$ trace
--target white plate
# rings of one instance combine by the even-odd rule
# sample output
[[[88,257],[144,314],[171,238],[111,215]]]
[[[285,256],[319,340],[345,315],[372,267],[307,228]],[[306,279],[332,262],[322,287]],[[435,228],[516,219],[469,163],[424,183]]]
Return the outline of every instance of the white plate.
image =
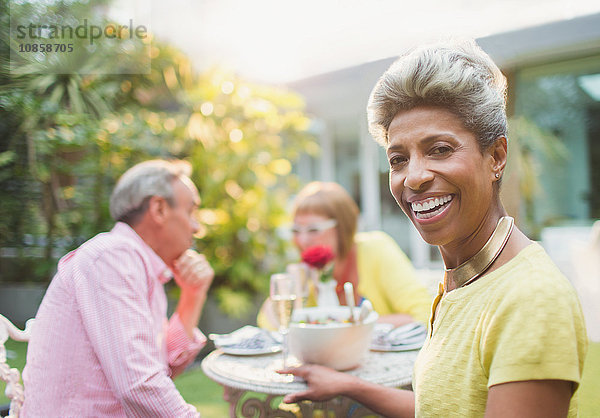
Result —
[[[217,346],[220,350],[227,354],[234,355],[255,355],[268,354],[273,353],[280,352],[282,349],[281,345],[277,344],[275,345],[268,346],[261,348],[257,348],[253,349],[241,347],[234,346]]]
[[[210,334],[209,338],[214,341],[216,347],[220,349],[226,354],[239,355],[255,355],[273,353],[281,351],[282,349],[281,345],[271,333],[256,327],[250,326],[245,326],[229,334]]]
[[[409,351],[416,350],[422,348],[424,341],[418,343],[410,344],[392,345],[394,346],[389,345],[385,345],[381,346],[373,343],[370,346],[370,350],[375,351],[394,352]]]

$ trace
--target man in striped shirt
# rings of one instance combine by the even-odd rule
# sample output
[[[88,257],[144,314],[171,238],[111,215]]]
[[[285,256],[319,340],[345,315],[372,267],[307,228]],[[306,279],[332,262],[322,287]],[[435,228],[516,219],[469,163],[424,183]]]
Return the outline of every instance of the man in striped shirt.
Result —
[[[27,362],[24,372],[25,398],[23,416],[46,417],[129,416],[194,417],[199,415],[195,408],[184,401],[172,381],[195,357],[206,342],[204,335],[196,328],[214,273],[204,256],[190,250],[198,225],[193,215],[199,204],[198,191],[189,178],[189,166],[160,160],[153,160],[136,165],[121,177],[112,194],[110,204],[111,215],[117,222],[111,231],[97,235],[61,259],[56,273],[39,308],[28,349]],[[167,301],[163,286],[172,277],[182,291],[174,315],[167,319]]]

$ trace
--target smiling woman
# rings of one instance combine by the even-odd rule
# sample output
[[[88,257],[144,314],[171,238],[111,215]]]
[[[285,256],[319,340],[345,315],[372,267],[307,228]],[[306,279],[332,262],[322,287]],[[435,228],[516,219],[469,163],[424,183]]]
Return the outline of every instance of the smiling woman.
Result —
[[[415,366],[415,397],[417,414],[478,413],[502,412],[502,405],[510,404],[522,412],[544,403],[562,414],[576,414],[577,400],[570,401],[580,380],[587,341],[580,306],[573,290],[542,249],[532,242],[511,222],[499,198],[500,183],[507,159],[507,125],[505,111],[505,79],[491,59],[471,41],[462,44],[420,48],[400,58],[381,78],[372,93],[369,106],[371,130],[386,149],[390,166],[390,191],[426,242],[439,246],[446,269],[444,284],[435,302],[428,339]],[[459,406],[445,403],[444,388],[458,383],[465,389],[454,398]],[[562,323],[560,336],[548,339],[549,327]],[[575,342],[568,351],[563,346],[564,340]],[[553,347],[551,357],[546,353],[547,347]]]
[[[425,241],[433,245],[442,245],[442,252],[447,249],[456,248],[466,253],[461,262],[459,254],[452,254],[456,261],[445,260],[446,267],[454,267],[475,253],[489,237],[502,210],[495,184],[506,163],[506,139],[500,139],[495,146],[482,153],[476,136],[451,112],[443,108],[428,106],[401,112],[392,120],[388,132],[389,143],[387,149],[390,166],[390,189],[403,210],[413,223]],[[493,211],[484,223],[485,212],[490,212],[492,206],[480,204],[494,200]],[[475,237],[481,227],[487,229],[479,238]]]
[[[423,46],[404,55],[386,71],[373,90],[368,105],[370,132],[386,149],[390,170],[390,189],[397,202],[425,241],[438,246],[446,268],[444,281],[433,304],[427,339],[415,363],[412,392],[384,388],[316,367],[305,367],[292,371],[308,380],[309,391],[285,397],[288,402],[304,399],[322,399],[339,393],[352,397],[385,416],[577,416],[577,389],[580,382],[587,345],[583,316],[575,291],[539,245],[530,241],[514,224],[506,212],[499,197],[500,184],[507,158],[507,131],[505,109],[505,79],[491,59],[472,41]]]

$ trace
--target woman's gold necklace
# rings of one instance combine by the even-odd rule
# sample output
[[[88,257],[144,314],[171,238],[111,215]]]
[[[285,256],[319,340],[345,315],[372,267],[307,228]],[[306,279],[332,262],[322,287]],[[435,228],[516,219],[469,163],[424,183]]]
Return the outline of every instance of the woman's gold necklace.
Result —
[[[444,283],[444,288],[446,292],[450,281],[458,288],[463,287],[473,282],[482,275],[497,258],[505,246],[510,236],[514,226],[514,218],[507,216],[500,218],[493,233],[484,246],[472,257],[457,267],[452,269],[445,268]]]

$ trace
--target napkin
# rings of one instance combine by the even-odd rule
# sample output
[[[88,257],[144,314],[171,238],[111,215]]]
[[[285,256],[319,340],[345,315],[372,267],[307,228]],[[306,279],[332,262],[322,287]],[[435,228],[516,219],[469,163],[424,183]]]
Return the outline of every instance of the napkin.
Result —
[[[215,345],[220,348],[227,347],[234,347],[239,349],[258,350],[273,346],[279,344],[278,338],[269,331],[253,326],[248,325],[227,334],[209,334],[209,338],[214,341]]]
[[[396,328],[391,324],[377,324],[373,332],[371,348],[376,350],[385,351],[400,351],[421,348],[427,336],[427,330],[425,326],[419,323],[410,323]]]

